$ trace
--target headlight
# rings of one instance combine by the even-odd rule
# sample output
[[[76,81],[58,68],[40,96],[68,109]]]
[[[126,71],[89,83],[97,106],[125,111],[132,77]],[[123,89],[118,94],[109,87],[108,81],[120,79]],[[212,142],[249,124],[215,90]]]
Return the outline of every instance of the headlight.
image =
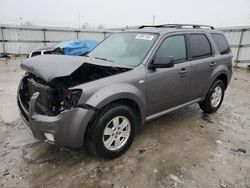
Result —
[[[82,90],[77,89],[75,90],[67,90],[64,94],[64,100],[62,106],[64,106],[65,109],[68,109],[77,107],[77,105],[82,93]]]

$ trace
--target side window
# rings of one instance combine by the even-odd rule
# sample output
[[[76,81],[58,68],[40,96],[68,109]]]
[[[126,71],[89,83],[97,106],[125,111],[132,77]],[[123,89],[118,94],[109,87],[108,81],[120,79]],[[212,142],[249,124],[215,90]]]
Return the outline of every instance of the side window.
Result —
[[[192,58],[199,58],[206,57],[212,55],[211,45],[209,41],[205,35],[203,34],[191,34],[189,37],[190,49]]]
[[[175,62],[178,61],[182,61],[187,59],[186,46],[185,39],[184,35],[178,35],[176,36],[172,36],[165,39],[156,53],[156,57],[173,57]]]
[[[212,37],[215,42],[217,47],[218,47],[220,54],[229,54],[231,51],[226,39],[224,35],[222,34],[215,33],[211,34]]]

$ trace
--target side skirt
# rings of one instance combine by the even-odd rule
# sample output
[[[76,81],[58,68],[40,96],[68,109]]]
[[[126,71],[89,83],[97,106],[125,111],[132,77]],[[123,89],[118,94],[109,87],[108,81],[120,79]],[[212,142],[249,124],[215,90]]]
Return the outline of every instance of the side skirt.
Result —
[[[168,109],[152,115],[146,117],[146,121],[149,121],[162,116],[171,112],[182,108],[190,105],[201,101],[202,99],[203,98],[198,98],[194,100],[193,100],[175,107]]]

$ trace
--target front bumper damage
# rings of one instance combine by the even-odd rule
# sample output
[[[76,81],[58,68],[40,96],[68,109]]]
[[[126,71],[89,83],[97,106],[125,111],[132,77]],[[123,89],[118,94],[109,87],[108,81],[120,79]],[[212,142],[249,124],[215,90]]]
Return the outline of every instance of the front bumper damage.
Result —
[[[29,111],[26,110],[22,103],[18,95],[18,103],[20,114],[22,118],[28,126],[35,138],[39,140],[47,143],[54,144],[58,146],[67,148],[72,149],[80,148],[83,144],[84,136],[87,126],[91,118],[94,113],[94,111],[90,109],[84,109],[79,107],[68,110],[63,111],[56,116],[50,116],[42,115],[36,112],[36,108],[37,100],[39,96],[39,91],[33,94],[30,100]]]

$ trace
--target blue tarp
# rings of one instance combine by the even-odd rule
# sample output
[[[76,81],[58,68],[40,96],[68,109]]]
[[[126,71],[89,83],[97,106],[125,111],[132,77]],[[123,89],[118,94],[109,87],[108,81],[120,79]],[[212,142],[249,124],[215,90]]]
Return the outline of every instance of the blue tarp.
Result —
[[[67,55],[73,55],[77,56],[79,55],[83,55],[87,53],[97,46],[99,43],[99,41],[93,40],[73,40],[69,41],[62,42],[57,46],[59,47],[63,49],[64,49],[64,54]]]

